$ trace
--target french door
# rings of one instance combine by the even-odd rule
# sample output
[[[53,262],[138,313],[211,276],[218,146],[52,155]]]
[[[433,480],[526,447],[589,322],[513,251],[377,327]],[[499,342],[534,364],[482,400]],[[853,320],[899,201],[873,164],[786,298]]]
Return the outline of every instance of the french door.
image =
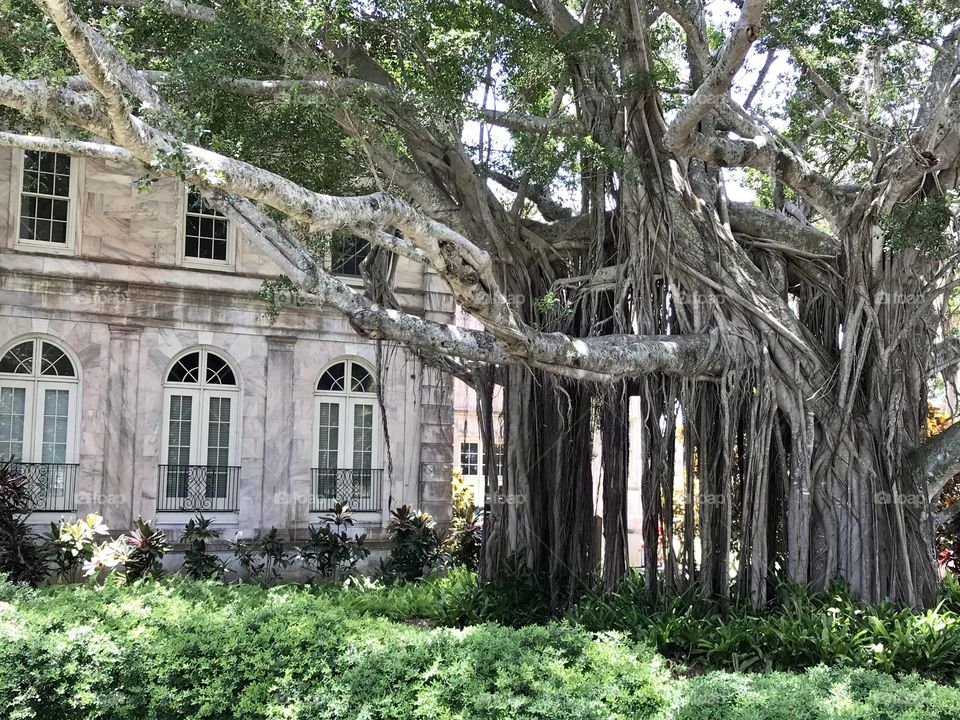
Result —
[[[236,464],[238,417],[238,393],[231,392],[176,388],[167,390],[164,425],[166,429],[163,452],[167,464],[165,493],[170,498],[183,498],[202,493],[207,499],[227,499],[230,467]]]
[[[380,439],[379,410],[375,399],[344,397],[331,394],[317,397],[315,425],[317,432],[316,454],[320,497],[333,498],[338,495],[337,485],[352,482],[354,486],[354,493],[361,498],[369,498],[372,488],[374,470],[380,468],[382,447]]]

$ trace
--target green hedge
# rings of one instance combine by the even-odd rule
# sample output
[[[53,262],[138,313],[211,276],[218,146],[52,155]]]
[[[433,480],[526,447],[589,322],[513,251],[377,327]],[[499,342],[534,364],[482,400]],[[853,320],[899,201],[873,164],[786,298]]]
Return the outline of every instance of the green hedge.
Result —
[[[0,718],[106,718],[142,720],[176,718],[658,718],[664,720],[785,720],[826,719],[952,720],[959,716],[960,692],[913,676],[900,680],[871,671],[816,668],[803,675],[742,675],[715,673],[691,679],[670,671],[655,652],[617,632],[592,632],[566,621],[515,629],[487,624],[462,628],[428,628],[363,613],[351,606],[359,593],[283,586],[267,590],[252,586],[188,581],[177,577],[123,587],[54,587],[33,591],[0,584]],[[369,604],[385,595],[364,594]]]
[[[960,716],[960,690],[954,687],[939,686],[914,675],[900,679],[870,670],[828,668],[820,666],[799,674],[777,672],[758,674],[714,672],[685,683],[679,701],[667,716],[672,720],[955,720]]]
[[[592,631],[616,630],[655,648],[667,658],[706,669],[794,671],[823,664],[902,674],[915,672],[931,679],[952,681],[960,677],[960,586],[952,576],[946,578],[937,607],[923,612],[896,608],[889,604],[869,605],[857,601],[841,583],[823,592],[813,593],[797,588],[783,588],[773,604],[759,610],[736,600],[721,604],[702,599],[695,591],[653,600],[646,594],[641,575],[631,574],[616,593],[588,592],[566,617],[576,625]],[[330,601],[348,608],[398,620],[425,618],[438,625],[458,626],[491,622],[520,626],[551,621],[545,589],[526,576],[493,583],[479,583],[472,574],[456,570],[448,576],[395,587],[364,586],[330,589]]]
[[[290,585],[267,590],[247,585],[229,586],[172,579],[123,587],[57,587],[13,594],[0,608],[0,705],[3,718],[430,718],[651,718],[668,705],[671,685],[655,653],[615,635],[595,636],[566,622],[515,630],[492,625],[428,630],[375,617],[352,615],[323,595]]]

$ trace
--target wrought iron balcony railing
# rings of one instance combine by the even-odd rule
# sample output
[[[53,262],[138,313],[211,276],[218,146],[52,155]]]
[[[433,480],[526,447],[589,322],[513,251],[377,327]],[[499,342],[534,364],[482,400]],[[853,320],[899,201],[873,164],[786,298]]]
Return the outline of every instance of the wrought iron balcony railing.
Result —
[[[25,477],[29,499],[27,509],[32,512],[71,512],[75,510],[77,464],[39,463],[30,463],[21,462],[12,464],[11,469],[15,474]]]
[[[239,466],[159,465],[158,472],[157,512],[197,512],[201,511],[216,512],[236,511],[238,507]]]
[[[382,469],[312,468],[312,493],[311,512],[328,512],[337,501],[348,506],[353,511],[381,511],[382,479]]]

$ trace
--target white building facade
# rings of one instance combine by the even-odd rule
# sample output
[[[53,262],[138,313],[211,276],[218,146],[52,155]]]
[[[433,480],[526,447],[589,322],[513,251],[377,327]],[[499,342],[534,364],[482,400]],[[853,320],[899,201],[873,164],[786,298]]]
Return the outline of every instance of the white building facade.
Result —
[[[280,271],[182,183],[163,179],[141,193],[136,169],[105,161],[0,148],[0,456],[14,458],[31,481],[35,522],[99,511],[112,529],[126,530],[137,516],[153,520],[173,534],[196,512],[213,517],[221,531],[239,530],[247,537],[274,526],[294,536],[337,499],[350,503],[358,523],[377,537],[393,508],[409,502],[444,520],[449,516],[453,442],[451,381],[402,349],[361,339],[336,312],[300,302],[271,319],[257,294],[265,280],[278,277]],[[442,281],[430,271],[401,259],[396,270],[397,297],[407,311],[443,322],[453,321],[453,302]],[[358,263],[364,249],[352,240],[331,252],[332,270],[359,286]]]

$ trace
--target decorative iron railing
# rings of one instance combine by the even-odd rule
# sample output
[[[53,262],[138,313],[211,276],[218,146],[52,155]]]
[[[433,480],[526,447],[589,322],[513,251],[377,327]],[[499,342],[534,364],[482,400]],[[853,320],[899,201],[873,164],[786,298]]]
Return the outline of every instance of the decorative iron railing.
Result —
[[[382,477],[382,469],[316,468],[312,468],[312,493],[311,512],[328,512],[336,502],[344,503],[353,511],[381,511]]]
[[[157,512],[195,512],[204,511],[213,512],[236,511],[238,507],[239,466],[159,465],[158,472]]]
[[[11,471],[26,478],[26,485],[29,498],[26,510],[33,512],[71,512],[75,510],[77,464],[39,463],[14,463],[11,467]]]

